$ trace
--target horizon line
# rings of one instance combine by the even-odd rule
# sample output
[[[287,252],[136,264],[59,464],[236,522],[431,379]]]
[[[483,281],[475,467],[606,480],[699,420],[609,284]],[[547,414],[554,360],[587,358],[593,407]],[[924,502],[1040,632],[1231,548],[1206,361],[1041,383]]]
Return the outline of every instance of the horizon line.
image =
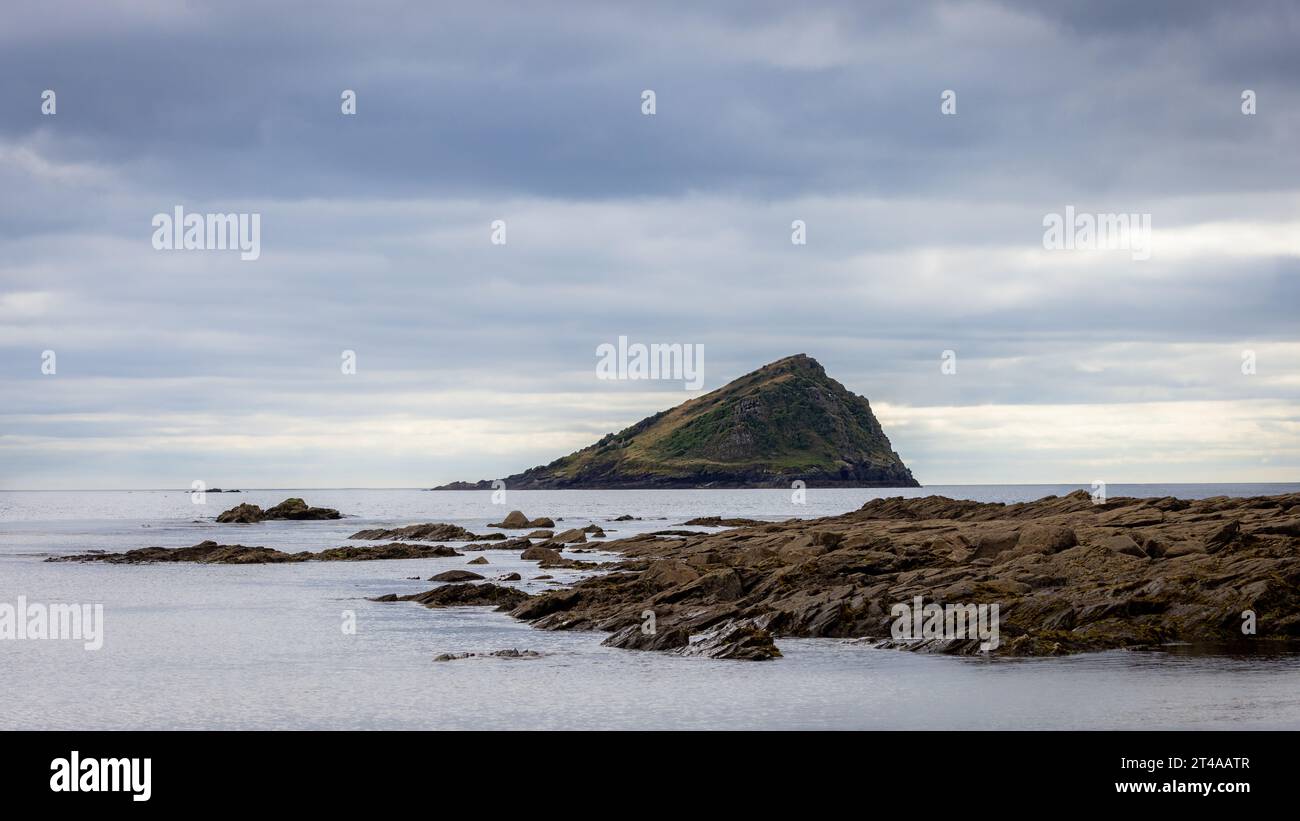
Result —
[[[809,486],[808,490],[898,490],[946,487],[1045,487],[1068,486],[1092,487],[1093,481],[1077,482],[936,482],[915,487],[905,486],[858,487]],[[246,487],[215,491],[207,488],[206,493],[240,493],[264,491],[293,491],[404,490],[424,492],[459,493],[473,492],[480,489],[462,490],[437,490],[431,487],[415,486],[281,486],[277,487]],[[1292,480],[1246,481],[1106,481],[1106,486],[1137,485],[1185,486],[1202,485],[1300,485],[1300,478]],[[191,493],[196,492],[193,488],[169,487],[136,487],[132,488],[0,488],[0,492],[173,492]],[[701,488],[517,488],[511,492],[540,491],[622,491],[626,492],[704,490],[720,491],[757,490],[785,491],[789,488]],[[486,488],[480,492],[491,493],[494,489]]]

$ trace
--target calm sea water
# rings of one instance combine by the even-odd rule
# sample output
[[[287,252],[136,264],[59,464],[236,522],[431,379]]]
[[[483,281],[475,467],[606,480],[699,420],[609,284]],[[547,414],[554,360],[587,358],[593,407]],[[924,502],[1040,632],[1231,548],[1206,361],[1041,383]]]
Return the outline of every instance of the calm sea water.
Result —
[[[782,660],[760,664],[679,658],[600,647],[601,634],[540,632],[487,608],[428,609],[409,603],[377,604],[365,597],[426,590],[433,584],[409,579],[464,566],[468,558],[262,566],[123,566],[43,563],[45,556],[97,549],[116,551],[151,545],[182,547],[206,540],[312,551],[348,543],[345,536],[364,527],[446,520],[480,532],[511,509],[558,519],[561,527],[600,523],[615,537],[674,525],[694,516],[719,514],[776,520],[840,514],[878,496],[942,494],[957,498],[1013,502],[1070,492],[1079,486],[1001,486],[873,490],[808,490],[806,505],[793,505],[789,491],[513,491],[501,507],[485,492],[428,492],[416,490],[280,490],[211,495],[199,506],[183,491],[0,492],[0,602],[103,603],[105,646],[94,653],[75,641],[0,641],[0,728],[393,728],[1300,728],[1300,655],[1232,656],[1171,652],[1115,652],[1056,659],[994,660],[949,658],[871,649],[841,641],[781,639]],[[292,495],[342,511],[342,521],[216,525],[215,514],[242,501],[268,506]],[[1260,485],[1110,485],[1110,495],[1242,496],[1300,491],[1300,484]],[[488,551],[487,577],[518,571],[531,593],[548,588],[535,566],[510,551]],[[474,659],[435,664],[439,653],[527,648],[545,654],[536,660]],[[345,610],[356,614],[355,635],[342,631]],[[560,582],[574,579],[572,571],[550,571]],[[609,523],[625,512],[643,521]]]

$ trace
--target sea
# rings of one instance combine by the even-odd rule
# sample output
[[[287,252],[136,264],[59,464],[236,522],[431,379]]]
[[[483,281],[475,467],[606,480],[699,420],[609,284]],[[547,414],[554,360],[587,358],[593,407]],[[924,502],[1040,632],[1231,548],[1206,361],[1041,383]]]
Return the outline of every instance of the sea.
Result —
[[[602,647],[600,632],[543,632],[488,608],[428,609],[410,602],[376,603],[370,597],[426,591],[435,572],[465,568],[468,556],[435,559],[235,566],[48,563],[47,557],[98,550],[117,552],[145,546],[182,547],[206,540],[298,551],[365,543],[346,538],[364,528],[447,521],[481,533],[512,509],[555,519],[559,529],[598,523],[614,538],[674,527],[695,516],[723,515],[776,521],[842,514],[875,497],[939,495],[983,501],[1026,501],[1092,487],[1084,485],[968,485],[899,489],[849,489],[757,490],[530,491],[429,491],[418,489],[251,489],[196,497],[186,489],[119,491],[0,491],[0,603],[100,604],[103,612],[102,646],[93,650],[78,640],[0,639],[0,730],[27,729],[1198,729],[1300,729],[1300,653],[1287,649],[1248,653],[1182,646],[1037,659],[960,658],[878,649],[839,639],[778,639],[783,658],[765,662],[721,661]],[[342,520],[221,525],[216,514],[243,501],[267,507],[294,496],[344,513]],[[1268,496],[1300,491],[1299,484],[1109,485],[1108,496]],[[491,564],[472,568],[490,578],[518,571],[522,590],[539,592],[574,581],[579,571],[541,571],[512,551],[480,552]],[[444,653],[488,653],[508,649],[536,651],[538,657],[434,660]],[[598,550],[580,559],[614,558]]]

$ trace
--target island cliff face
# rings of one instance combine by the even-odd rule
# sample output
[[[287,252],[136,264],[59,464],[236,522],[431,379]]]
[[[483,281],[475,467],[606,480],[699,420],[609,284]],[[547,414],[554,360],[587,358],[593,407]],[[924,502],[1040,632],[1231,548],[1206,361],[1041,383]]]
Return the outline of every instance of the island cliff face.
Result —
[[[509,489],[566,489],[731,488],[789,487],[796,479],[816,487],[913,487],[920,486],[889,442],[866,399],[847,390],[810,357],[800,354],[775,361],[714,391],[647,418],[588,447],[550,463],[503,479]],[[486,480],[475,483],[458,482],[435,489],[488,489],[492,483]]]

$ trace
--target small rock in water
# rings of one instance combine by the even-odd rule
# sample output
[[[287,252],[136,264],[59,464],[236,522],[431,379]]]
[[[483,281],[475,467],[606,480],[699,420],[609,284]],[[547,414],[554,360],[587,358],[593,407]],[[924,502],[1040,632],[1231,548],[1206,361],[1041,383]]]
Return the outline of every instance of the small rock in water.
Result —
[[[475,658],[501,658],[516,659],[540,657],[544,654],[531,650],[505,649],[487,653],[464,652],[460,653],[447,653],[437,656],[434,660],[439,662]]]
[[[471,571],[459,570],[449,570],[429,577],[428,581],[455,582],[485,579],[485,577],[477,573]]]

